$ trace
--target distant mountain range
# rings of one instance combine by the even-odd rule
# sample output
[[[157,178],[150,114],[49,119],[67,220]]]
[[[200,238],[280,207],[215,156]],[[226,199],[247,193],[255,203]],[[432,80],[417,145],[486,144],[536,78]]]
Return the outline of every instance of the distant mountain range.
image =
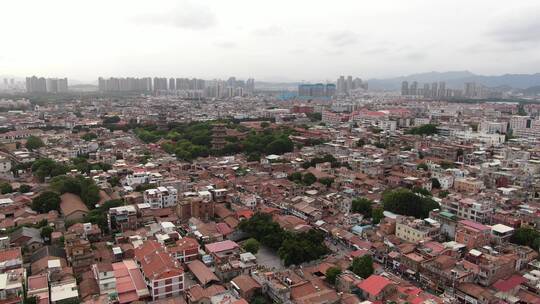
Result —
[[[537,86],[540,86],[540,73],[532,74],[507,74],[496,76],[489,76],[479,75],[466,71],[452,71],[448,72],[434,72],[414,74],[405,76],[383,79],[368,79],[370,89],[383,90],[399,90],[403,81],[411,82],[416,81],[420,84],[444,81],[448,88],[462,89],[467,82],[475,82],[492,88],[507,89],[525,89]]]

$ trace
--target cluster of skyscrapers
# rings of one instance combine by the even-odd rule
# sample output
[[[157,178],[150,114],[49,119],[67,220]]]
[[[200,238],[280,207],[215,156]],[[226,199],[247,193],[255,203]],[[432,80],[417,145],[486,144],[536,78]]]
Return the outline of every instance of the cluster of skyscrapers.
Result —
[[[340,76],[337,80],[336,84],[330,83],[325,84],[321,83],[311,84],[300,84],[298,87],[298,96],[303,97],[313,97],[315,98],[320,97],[350,96],[353,92],[360,89],[367,90],[368,86],[367,82],[363,82],[359,77],[354,78],[348,75],[346,79],[345,76]]]
[[[67,78],[48,78],[32,76],[26,78],[26,91],[29,93],[64,93],[68,91],[68,82]]]
[[[472,82],[465,83],[464,90],[448,89],[444,81],[438,82],[433,82],[431,85],[427,83],[423,84],[421,88],[416,80],[410,83],[407,81],[403,81],[401,88],[401,95],[406,96],[421,96],[425,98],[437,98],[460,97],[474,98],[478,99],[492,97],[497,97],[495,93],[491,91],[483,85]]]
[[[464,86],[464,95],[465,97],[482,99],[483,98],[493,97],[493,92],[492,92],[486,87],[480,84],[478,84],[474,82],[466,82]]]
[[[351,95],[352,91],[360,89],[367,90],[368,86],[368,82],[363,82],[362,79],[361,79],[357,77],[353,79],[353,77],[348,75],[346,79],[345,76],[341,76],[337,79],[336,86],[336,93],[339,95]]]
[[[427,83],[423,84],[423,87],[419,87],[418,81],[414,81],[409,85],[408,81],[403,81],[401,88],[401,95],[407,95],[422,96],[427,98],[432,97],[432,98],[443,97],[450,97],[454,95],[453,90],[446,88],[446,84],[444,81],[438,82],[433,82],[431,85]]]
[[[6,87],[10,86],[14,86],[15,84],[15,80],[14,78],[8,79],[9,78],[4,78],[3,81],[4,86]]]
[[[298,88],[298,95],[301,97],[312,97],[316,98],[327,97],[329,98],[334,96],[336,93],[336,84],[326,84],[318,83],[316,84],[300,84]]]
[[[227,81],[219,80],[214,80],[208,81],[203,79],[191,78],[176,78],[154,77],[153,79],[149,77],[141,78],[117,78],[113,77],[106,79],[101,76],[98,80],[99,90],[103,92],[148,92],[175,93],[190,98],[217,98],[243,96],[253,94],[255,87],[255,80],[251,78],[246,81],[242,80],[238,80],[234,77],[230,77]]]

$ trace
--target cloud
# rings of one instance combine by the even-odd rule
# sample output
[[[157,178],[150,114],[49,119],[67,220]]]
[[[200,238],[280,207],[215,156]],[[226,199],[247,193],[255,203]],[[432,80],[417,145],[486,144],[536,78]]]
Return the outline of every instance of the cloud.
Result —
[[[339,56],[344,54],[344,51],[342,50],[327,50],[322,53],[326,56]]]
[[[281,27],[273,25],[273,26],[266,27],[257,29],[253,31],[253,34],[257,36],[276,36],[281,34],[285,31]]]
[[[223,42],[218,42],[214,43],[214,45],[222,48],[226,48],[231,49],[229,48],[234,48],[238,45],[235,42],[231,41],[221,41]]]
[[[139,24],[162,25],[185,29],[198,30],[202,30],[214,27],[217,23],[217,19],[215,14],[210,8],[195,2],[186,0],[178,2],[175,7],[166,12],[160,13],[149,13],[136,16],[133,21]]]
[[[328,35],[328,39],[330,43],[336,47],[343,47],[348,45],[355,44],[358,40],[357,36],[355,33],[348,31],[336,31],[338,32],[333,32]]]
[[[509,16],[505,18],[497,18],[497,25],[494,30],[489,31],[488,35],[495,39],[496,41],[504,43],[540,43],[540,19],[538,19],[538,14],[540,14],[540,9],[537,8],[533,9],[529,9]]]
[[[427,54],[419,52],[412,52],[405,55],[405,59],[417,61],[423,60],[427,58]]]
[[[387,53],[389,51],[387,48],[381,47],[377,47],[369,49],[360,52],[366,55],[374,55]]]

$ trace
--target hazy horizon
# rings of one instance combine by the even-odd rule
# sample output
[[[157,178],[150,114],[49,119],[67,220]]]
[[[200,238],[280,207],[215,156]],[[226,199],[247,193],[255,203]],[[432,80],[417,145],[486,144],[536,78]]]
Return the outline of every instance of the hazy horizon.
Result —
[[[351,75],[366,79],[394,77],[433,71],[468,71],[484,75],[500,75],[510,73],[535,73],[540,71],[540,54],[536,51],[540,43],[540,22],[536,17],[540,11],[538,1],[437,1],[339,1],[332,3],[317,1],[274,2],[189,0],[169,1],[60,1],[50,2],[25,0],[1,3],[0,25],[3,29],[3,46],[0,52],[0,74],[21,77],[33,75],[49,77],[66,77],[86,83],[95,83],[98,76],[144,76],[218,78],[233,76],[244,79],[250,77],[264,81],[334,81],[338,75]]]

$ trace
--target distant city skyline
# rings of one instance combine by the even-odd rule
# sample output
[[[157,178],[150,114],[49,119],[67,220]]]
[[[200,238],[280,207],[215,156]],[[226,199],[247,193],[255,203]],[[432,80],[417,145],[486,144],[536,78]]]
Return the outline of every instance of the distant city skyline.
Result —
[[[436,5],[427,0],[402,1],[342,1],[330,4],[322,1],[271,1],[265,2],[237,1],[233,2],[205,0],[153,1],[61,1],[48,2],[28,0],[3,2],[0,11],[3,45],[0,55],[0,70],[2,74],[22,77],[35,74],[53,78],[64,77],[85,82],[94,82],[99,75],[109,77],[186,76],[207,79],[226,78],[232,75],[246,79],[251,77],[265,81],[314,81],[332,80],[341,75],[357,75],[363,79],[388,77],[430,71],[468,70],[487,75],[510,73],[534,73],[540,71],[540,54],[536,51],[540,43],[540,23],[537,18],[540,8],[538,1],[526,0],[509,2],[481,0],[477,1],[437,1]],[[41,28],[61,29],[55,37],[39,34]]]

